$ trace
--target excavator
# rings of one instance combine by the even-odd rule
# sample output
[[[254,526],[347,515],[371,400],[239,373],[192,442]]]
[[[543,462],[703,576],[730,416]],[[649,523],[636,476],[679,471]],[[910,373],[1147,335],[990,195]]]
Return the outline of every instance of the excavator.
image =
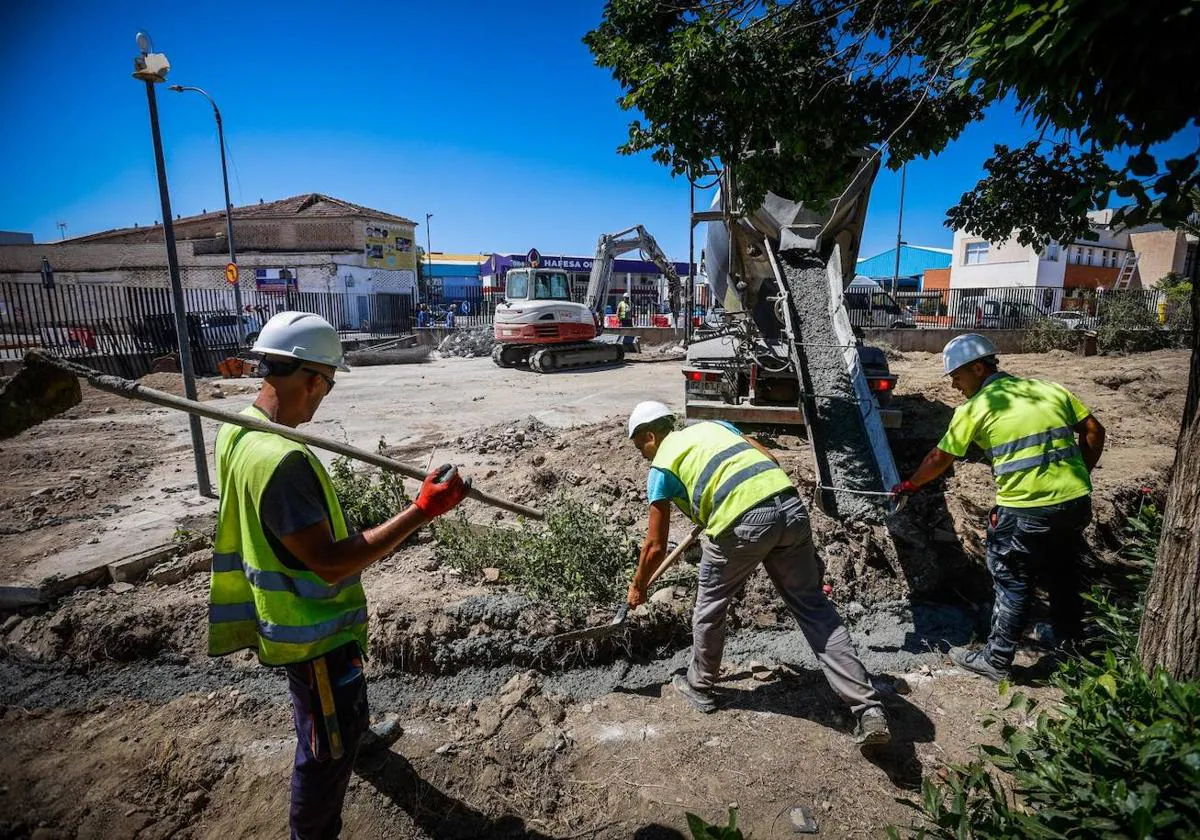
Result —
[[[570,277],[565,271],[537,266],[510,269],[507,274],[504,300],[495,310],[493,362],[501,367],[525,366],[540,373],[615,364],[623,361],[625,351],[617,336],[604,336],[602,310],[611,285],[614,261],[622,255],[636,251],[659,268],[667,278],[673,312],[679,310],[681,283],[677,273],[653,237],[640,224],[616,233],[602,235],[599,239],[583,303],[574,302],[571,296]]]

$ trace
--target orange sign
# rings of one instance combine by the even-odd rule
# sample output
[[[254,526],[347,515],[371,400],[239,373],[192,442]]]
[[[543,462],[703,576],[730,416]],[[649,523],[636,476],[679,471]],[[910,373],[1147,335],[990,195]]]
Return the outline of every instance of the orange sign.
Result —
[[[239,276],[239,269],[237,264],[230,262],[225,269],[225,279],[230,285],[237,284]]]

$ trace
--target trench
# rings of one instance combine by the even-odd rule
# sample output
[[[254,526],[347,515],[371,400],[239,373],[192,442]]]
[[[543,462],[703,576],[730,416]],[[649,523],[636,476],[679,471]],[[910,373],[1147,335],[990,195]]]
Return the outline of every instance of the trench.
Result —
[[[455,703],[495,695],[513,674],[532,668],[542,673],[544,688],[582,702],[613,692],[653,692],[687,664],[691,645],[686,616],[677,616],[670,622],[652,625],[648,632],[638,624],[605,639],[569,646],[514,640],[511,632],[483,633],[469,640],[451,639],[418,670],[403,670],[379,654],[368,661],[369,691],[373,709],[401,713],[415,704],[428,701]],[[273,703],[286,703],[286,681],[281,674],[234,657],[213,659],[168,653],[132,662],[34,664],[11,655],[0,656],[0,705],[30,708],[88,709],[98,704],[132,700],[160,704],[190,693],[207,693],[236,687],[240,694]],[[979,616],[959,606],[894,601],[874,605],[870,611],[854,603],[842,610],[861,658],[871,674],[902,673],[926,665],[938,665],[950,645],[965,643],[978,628]],[[744,664],[752,660],[804,670],[816,670],[817,662],[802,633],[790,622],[785,629],[734,631],[727,637],[725,664]],[[470,610],[498,608],[502,615],[520,599],[509,594],[474,598]]]

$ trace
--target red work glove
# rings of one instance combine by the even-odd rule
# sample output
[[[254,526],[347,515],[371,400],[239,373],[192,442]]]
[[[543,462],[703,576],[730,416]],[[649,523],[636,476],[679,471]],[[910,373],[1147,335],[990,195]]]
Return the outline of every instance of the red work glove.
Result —
[[[904,480],[894,486],[890,491],[892,495],[910,495],[915,493],[920,489],[909,480]]]
[[[459,475],[456,467],[446,464],[429,473],[424,480],[414,504],[428,517],[434,518],[451,510],[465,498],[470,489],[471,483],[470,479],[464,480]]]

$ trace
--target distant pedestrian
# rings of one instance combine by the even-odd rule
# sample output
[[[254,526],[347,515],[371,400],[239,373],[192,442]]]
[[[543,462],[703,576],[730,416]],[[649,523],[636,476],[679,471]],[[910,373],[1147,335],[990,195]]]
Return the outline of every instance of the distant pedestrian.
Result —
[[[450,306],[446,309],[445,318],[445,328],[448,330],[454,330],[456,327],[456,310],[454,306]]]
[[[626,292],[618,304],[616,309],[619,325],[622,327],[633,327],[633,312],[630,298],[630,294]]]

